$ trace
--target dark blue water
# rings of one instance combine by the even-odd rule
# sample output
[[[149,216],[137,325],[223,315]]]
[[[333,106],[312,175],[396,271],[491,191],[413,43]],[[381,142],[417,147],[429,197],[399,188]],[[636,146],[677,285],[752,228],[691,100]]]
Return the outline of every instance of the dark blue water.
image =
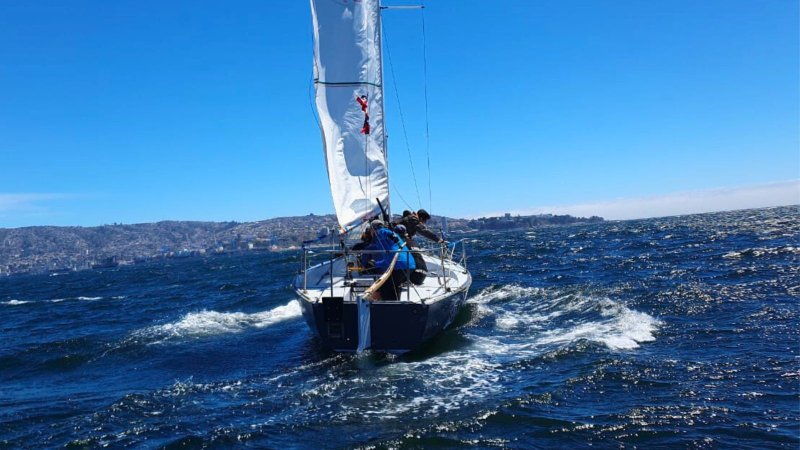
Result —
[[[54,276],[0,278],[0,447],[271,448],[521,448],[584,447],[797,448],[800,443],[800,330],[800,209],[793,207],[475,235],[469,265],[475,280],[470,298],[454,327],[416,354],[398,357],[375,354],[341,355],[324,352],[311,337],[287,284],[298,265],[297,253],[222,256]]]

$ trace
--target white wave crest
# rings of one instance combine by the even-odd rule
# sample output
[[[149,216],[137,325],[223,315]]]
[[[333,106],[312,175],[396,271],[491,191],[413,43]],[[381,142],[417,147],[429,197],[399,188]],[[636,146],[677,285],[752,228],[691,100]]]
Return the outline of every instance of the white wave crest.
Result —
[[[600,303],[600,313],[604,320],[581,323],[571,327],[554,329],[543,332],[537,342],[539,344],[555,344],[570,343],[584,339],[589,341],[603,344],[613,350],[633,349],[638,348],[640,343],[654,341],[659,321],[648,314],[632,310],[609,299],[602,299]]]
[[[469,299],[469,303],[484,304],[499,300],[507,300],[544,294],[545,290],[540,288],[532,287],[525,287],[517,285],[505,285],[500,287],[491,287],[484,289],[476,295]]]
[[[80,296],[76,299],[83,301],[95,301],[103,299],[104,298],[100,296],[94,297],[82,296]]]
[[[491,314],[493,310],[498,308],[491,304],[506,302],[536,296],[540,296],[544,294],[544,289],[532,287],[524,287],[517,285],[505,285],[498,287],[490,287],[484,289],[474,296],[468,299],[468,303],[476,304],[478,316],[483,317]],[[504,319],[505,322],[503,326],[508,327],[514,327],[517,323],[516,319],[510,316]]]
[[[504,312],[499,314],[495,321],[497,327],[504,330],[508,330],[520,328],[526,328],[531,330],[540,329],[546,326],[552,320],[562,315],[564,311],[555,311],[545,314],[532,313],[527,315],[522,315],[512,312]]]
[[[10,306],[14,306],[19,305],[31,303],[30,301],[11,299],[11,300],[4,302],[2,302],[2,304]]]
[[[785,246],[781,247],[766,247],[750,248],[738,251],[731,251],[722,256],[723,258],[732,259],[742,258],[748,256],[754,257],[769,256],[777,256],[783,253],[792,254],[800,254],[800,248],[791,246]]]
[[[525,287],[517,285],[485,288],[469,301],[478,305],[479,316],[493,319],[498,332],[497,336],[508,348],[503,353],[532,350],[541,351],[543,346],[569,344],[582,340],[600,343],[613,350],[638,348],[640,343],[653,341],[660,322],[648,314],[633,310],[611,299],[578,293],[563,293],[559,290]]]
[[[249,328],[264,328],[279,322],[301,316],[301,309],[298,300],[293,300],[285,305],[279,306],[270,310],[255,313],[204,311],[189,313],[185,315],[177,322],[150,327],[133,334],[139,337],[153,337],[157,339],[153,344],[176,338],[192,338],[241,332]]]

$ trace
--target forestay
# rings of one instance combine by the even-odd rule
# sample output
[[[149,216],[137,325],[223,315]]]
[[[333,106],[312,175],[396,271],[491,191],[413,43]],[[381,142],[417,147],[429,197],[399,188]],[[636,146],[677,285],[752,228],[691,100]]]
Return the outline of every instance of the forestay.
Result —
[[[334,205],[339,223],[343,228],[348,228],[379,212],[378,198],[387,209],[389,189],[385,144],[381,63],[380,8],[378,0],[311,0],[314,35],[314,78],[316,90],[316,104],[319,115],[328,174]]]

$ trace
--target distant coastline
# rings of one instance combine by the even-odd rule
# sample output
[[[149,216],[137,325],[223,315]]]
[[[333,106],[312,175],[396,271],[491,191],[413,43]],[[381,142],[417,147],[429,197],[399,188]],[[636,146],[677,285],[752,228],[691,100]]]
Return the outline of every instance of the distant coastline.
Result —
[[[91,227],[57,226],[38,226],[18,228],[0,228],[0,276],[37,273],[60,273],[96,268],[107,268],[161,259],[220,254],[245,251],[281,251],[299,247],[303,241],[334,232],[337,226],[335,215],[311,215],[283,217],[254,222],[165,221],[154,223],[130,224],[114,224]],[[547,214],[524,216],[507,215],[474,219],[445,218],[434,216],[430,225],[438,231],[445,220],[450,233],[459,234],[488,230],[505,230],[601,222],[603,218],[595,216],[588,218]]]

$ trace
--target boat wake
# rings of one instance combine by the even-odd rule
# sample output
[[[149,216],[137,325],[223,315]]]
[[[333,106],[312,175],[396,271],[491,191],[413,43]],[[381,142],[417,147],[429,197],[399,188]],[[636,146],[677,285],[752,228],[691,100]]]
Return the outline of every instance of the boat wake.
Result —
[[[637,349],[641,343],[653,341],[660,322],[648,314],[633,310],[621,303],[606,297],[589,295],[578,292],[565,292],[509,285],[484,289],[469,301],[477,305],[477,320],[493,320],[496,334],[490,337],[508,343],[508,350],[548,349],[554,346],[566,346],[582,341],[587,341],[603,345],[611,350]]]
[[[133,337],[139,341],[144,340],[151,344],[158,344],[176,340],[191,338],[197,338],[241,332],[255,328],[264,328],[280,322],[301,316],[301,309],[297,300],[293,300],[285,304],[269,310],[255,313],[229,312],[222,312],[205,310],[186,314],[179,321],[149,327],[133,332]]]
[[[271,433],[272,428],[305,421],[346,424],[360,422],[366,418],[378,422],[390,422],[409,417],[439,417],[443,414],[469,414],[490,398],[500,402],[514,398],[513,384],[529,377],[524,368],[541,358],[562,354],[564,350],[582,350],[588,342],[611,351],[628,351],[654,339],[659,323],[655,318],[604,296],[512,285],[487,287],[469,299],[473,313],[472,320],[450,336],[458,335],[455,343],[446,343],[448,337],[432,343],[432,347],[442,346],[449,347],[426,357],[397,357],[369,352],[359,355],[331,355],[311,364],[299,366],[275,376],[228,380],[217,384],[183,383],[175,387],[174,395],[180,398],[189,395],[218,395],[234,397],[242,390],[268,390],[280,393],[276,399],[282,405],[281,412],[251,424],[253,430]],[[130,337],[139,344],[152,345],[205,337],[237,333],[270,326],[302,316],[299,301],[293,300],[270,310],[255,313],[204,311],[188,313],[176,321],[140,329]],[[292,380],[306,380],[297,386]]]
[[[473,307],[473,320],[458,330],[464,339],[451,348],[424,359],[384,356],[390,361],[384,361],[368,373],[363,369],[384,357],[372,354],[346,356],[324,371],[314,368],[298,368],[292,378],[309,379],[299,405],[314,405],[313,411],[301,406],[284,411],[296,421],[308,415],[318,416],[324,412],[325,421],[347,423],[367,417],[379,421],[391,421],[412,415],[418,417],[431,417],[481,404],[487,398],[504,399],[509,381],[520,376],[520,368],[532,361],[591,343],[611,351],[628,351],[654,339],[660,322],[647,314],[631,309],[619,302],[605,297],[561,292],[546,289],[509,285],[484,289],[469,300]],[[433,347],[446,344],[434,341]]]

